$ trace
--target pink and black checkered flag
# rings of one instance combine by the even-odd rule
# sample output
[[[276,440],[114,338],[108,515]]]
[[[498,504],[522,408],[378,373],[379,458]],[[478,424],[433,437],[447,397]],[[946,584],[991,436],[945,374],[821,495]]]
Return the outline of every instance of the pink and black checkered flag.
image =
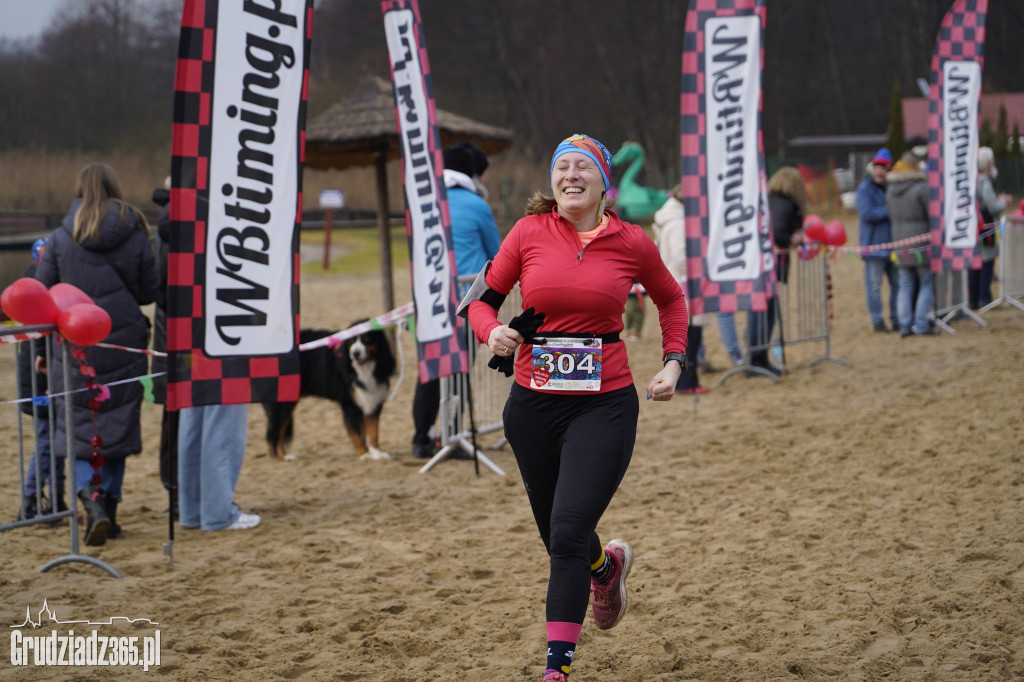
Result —
[[[395,113],[402,154],[402,168],[406,220],[416,317],[415,333],[418,345],[418,367],[420,380],[425,381],[466,371],[468,364],[464,335],[455,315],[458,302],[455,261],[451,235],[449,211],[443,179],[444,166],[427,52],[417,0],[383,0],[382,9],[395,97]]]
[[[766,15],[764,0],[692,0],[686,16],[682,62],[681,129],[682,184],[687,252],[687,304],[692,314],[767,309],[767,300],[775,294],[776,283],[767,200],[763,142],[761,129],[763,44]]]
[[[928,179],[930,191],[929,211],[931,223],[933,272],[981,268],[978,246],[978,216],[976,205],[979,104],[981,95],[985,28],[988,0],[956,0],[943,19],[937,36],[930,74],[928,127]]]
[[[281,0],[271,3],[206,0],[184,0],[175,85],[172,140],[171,234],[168,267],[168,410],[196,405],[298,400],[299,393],[299,237],[312,0]]]

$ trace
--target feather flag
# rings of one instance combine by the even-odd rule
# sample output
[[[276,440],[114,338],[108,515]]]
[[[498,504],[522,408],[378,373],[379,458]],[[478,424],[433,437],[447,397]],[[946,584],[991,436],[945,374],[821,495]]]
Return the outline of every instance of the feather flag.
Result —
[[[692,0],[686,16],[682,64],[681,129],[682,183],[687,248],[687,300],[691,313],[766,310],[768,299],[775,295],[775,271],[767,199],[763,142],[761,129],[763,44],[766,15],[764,0]]]
[[[928,180],[930,192],[929,208],[932,240],[931,266],[934,272],[980,268],[981,262],[977,249],[978,221],[976,208],[978,129],[986,19],[988,0],[956,0],[941,23],[932,60],[929,93],[928,136]]]
[[[395,113],[402,154],[402,172],[416,319],[415,332],[418,344],[420,381],[424,381],[466,371],[468,364],[464,335],[458,332],[455,313],[457,306],[456,270],[445,187],[442,179],[443,161],[428,59],[417,0],[383,0],[382,9],[395,97]]]
[[[168,265],[168,410],[198,405],[298,400],[299,392],[298,321],[299,313],[298,245],[312,0],[184,0],[175,85],[172,140],[171,234]]]

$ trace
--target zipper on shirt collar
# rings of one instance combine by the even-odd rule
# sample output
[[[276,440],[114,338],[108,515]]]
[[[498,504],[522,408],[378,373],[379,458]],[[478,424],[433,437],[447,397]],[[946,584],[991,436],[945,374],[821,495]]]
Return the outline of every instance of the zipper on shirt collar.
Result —
[[[558,215],[556,211],[556,222],[564,222],[565,226],[565,229],[572,233],[580,247],[576,254],[577,265],[581,263],[584,253],[590,244],[584,245],[583,244],[571,223],[562,216]],[[607,235],[611,226],[609,223],[609,226],[595,237],[591,243],[597,239],[602,238]]]

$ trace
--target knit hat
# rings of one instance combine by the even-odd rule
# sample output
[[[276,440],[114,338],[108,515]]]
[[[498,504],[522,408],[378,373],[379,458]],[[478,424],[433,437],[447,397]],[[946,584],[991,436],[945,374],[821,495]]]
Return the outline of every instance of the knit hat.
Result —
[[[489,163],[487,155],[483,150],[469,142],[461,141],[443,150],[444,166],[447,169],[460,172],[470,177],[480,176],[487,170]]]
[[[596,163],[602,175],[606,193],[610,186],[612,157],[604,145],[595,139],[583,134],[575,134],[563,140],[557,147],[552,157],[549,173],[553,171],[556,160],[562,155],[569,152],[577,152],[585,154]]]
[[[924,159],[927,158],[927,153],[928,143],[927,139],[921,136],[915,136],[907,140],[907,148],[910,151],[920,159]]]
[[[877,152],[872,160],[872,165],[880,165],[889,168],[893,165],[892,155],[888,149],[883,147]]]
[[[47,238],[41,238],[34,241],[31,246],[31,252],[34,263],[38,264],[47,243]]]

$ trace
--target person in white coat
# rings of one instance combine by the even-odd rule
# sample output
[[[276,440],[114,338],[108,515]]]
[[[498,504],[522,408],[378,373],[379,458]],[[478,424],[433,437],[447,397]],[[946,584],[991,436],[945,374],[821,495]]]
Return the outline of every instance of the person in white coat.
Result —
[[[671,273],[679,282],[685,292],[687,279],[686,256],[685,213],[682,201],[681,187],[677,185],[670,194],[665,203],[655,213],[652,228],[662,258]],[[707,313],[694,316],[689,320],[687,354],[689,360],[688,367],[683,370],[677,383],[676,391],[686,394],[706,393],[708,389],[700,386],[698,375],[698,357],[702,344],[702,327],[710,321]]]

